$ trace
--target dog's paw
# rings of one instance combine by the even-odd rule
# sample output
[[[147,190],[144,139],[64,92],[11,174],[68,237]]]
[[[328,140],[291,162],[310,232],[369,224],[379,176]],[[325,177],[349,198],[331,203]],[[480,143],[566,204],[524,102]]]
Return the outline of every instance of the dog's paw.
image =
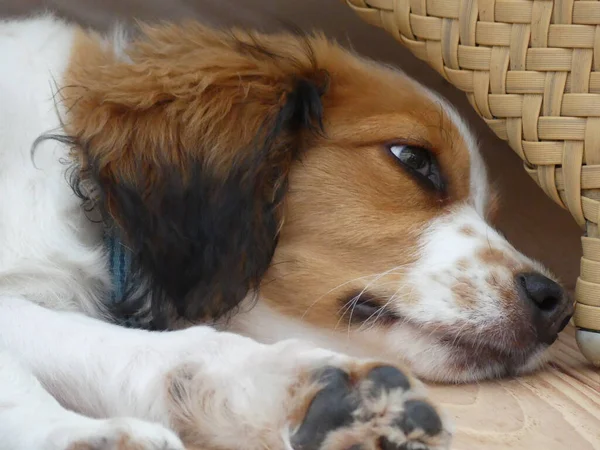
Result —
[[[298,406],[291,416],[297,423],[292,425],[290,442],[294,450],[424,450],[445,449],[449,447],[450,436],[434,406],[414,389],[413,382],[399,369],[390,365],[351,362],[348,367],[328,366],[314,371],[306,384],[298,389]]]
[[[159,425],[128,418],[105,420],[78,420],[72,423],[57,426],[50,434],[47,440],[48,445],[43,449],[70,450],[184,450],[183,444],[172,432]]]
[[[160,396],[168,401],[164,409],[170,412],[169,421],[187,446],[235,450],[242,448],[249,450],[440,450],[448,448],[450,434],[435,408],[424,396],[421,384],[396,366],[374,361],[358,359],[315,347],[307,343],[289,340],[270,345],[264,345],[229,334],[217,336],[219,345],[209,350],[220,357],[205,360],[192,350],[185,352],[174,367],[165,373],[166,395]],[[202,348],[203,353],[208,348],[206,344]]]

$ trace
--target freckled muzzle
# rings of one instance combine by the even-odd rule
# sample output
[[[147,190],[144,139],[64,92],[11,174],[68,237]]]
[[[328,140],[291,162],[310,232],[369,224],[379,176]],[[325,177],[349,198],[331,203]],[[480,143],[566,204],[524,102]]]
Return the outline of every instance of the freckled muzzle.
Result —
[[[422,242],[423,254],[408,275],[414,298],[412,302],[397,305],[400,315],[406,318],[398,325],[406,327],[407,321],[413,324],[413,332],[423,339],[423,352],[412,354],[411,359],[420,375],[437,380],[469,381],[509,374],[519,374],[533,370],[544,360],[544,353],[567,325],[574,311],[573,303],[561,285],[552,278],[541,265],[521,253],[472,209],[464,206],[430,227]]]

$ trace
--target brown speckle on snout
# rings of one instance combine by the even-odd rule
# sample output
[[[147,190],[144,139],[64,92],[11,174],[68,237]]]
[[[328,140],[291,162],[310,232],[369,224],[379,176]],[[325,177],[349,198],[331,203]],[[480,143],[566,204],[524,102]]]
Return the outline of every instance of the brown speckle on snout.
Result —
[[[476,307],[477,299],[477,290],[475,285],[472,280],[466,277],[459,277],[456,281],[451,288],[454,296],[454,300],[456,304],[463,308],[469,309],[473,309]]]
[[[484,247],[477,253],[477,257],[480,262],[486,264],[492,265],[496,265],[509,266],[512,261],[503,251],[490,247]]]
[[[479,263],[491,266],[498,266],[503,267],[515,274],[528,269],[524,265],[506,252],[496,248],[487,246],[479,250],[476,256]]]
[[[475,237],[477,234],[475,230],[472,226],[468,225],[464,225],[458,230],[460,234],[461,234],[468,237]]]

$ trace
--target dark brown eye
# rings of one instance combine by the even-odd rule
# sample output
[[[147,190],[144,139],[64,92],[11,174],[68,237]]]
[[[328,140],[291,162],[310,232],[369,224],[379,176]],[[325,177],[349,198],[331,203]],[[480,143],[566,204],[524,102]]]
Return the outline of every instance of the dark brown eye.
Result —
[[[390,152],[400,163],[405,170],[420,182],[432,189],[439,192],[445,192],[445,184],[441,174],[438,162],[434,155],[425,148],[395,144],[388,147]]]

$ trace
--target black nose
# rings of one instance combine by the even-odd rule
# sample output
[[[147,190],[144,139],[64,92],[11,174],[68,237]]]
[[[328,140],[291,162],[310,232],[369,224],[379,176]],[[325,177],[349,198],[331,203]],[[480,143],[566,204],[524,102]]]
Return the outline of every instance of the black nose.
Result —
[[[559,334],[567,325],[573,313],[573,305],[563,289],[558,283],[539,273],[521,273],[516,276],[516,281],[522,298],[531,306],[532,320],[539,341],[543,343],[550,344],[554,342]]]

